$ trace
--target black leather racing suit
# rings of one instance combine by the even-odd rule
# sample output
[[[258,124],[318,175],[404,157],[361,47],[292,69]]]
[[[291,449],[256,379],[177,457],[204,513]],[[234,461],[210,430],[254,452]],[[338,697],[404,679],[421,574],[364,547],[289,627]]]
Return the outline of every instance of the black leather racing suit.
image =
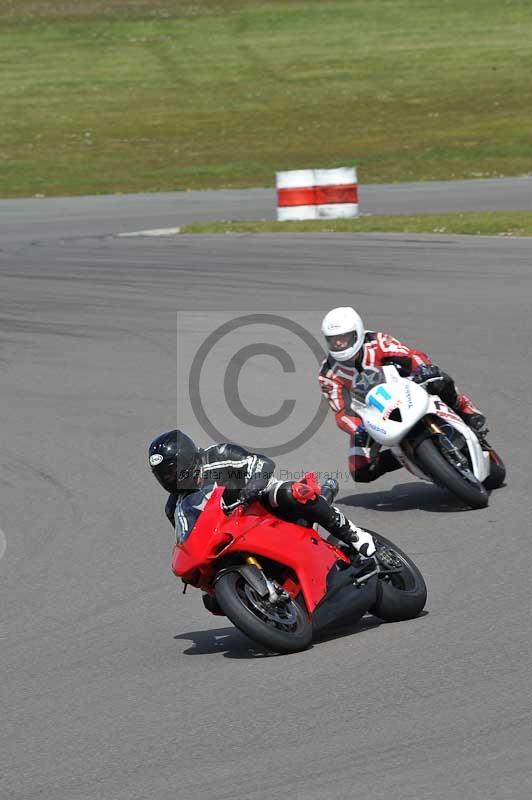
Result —
[[[311,524],[318,523],[337,538],[349,544],[359,540],[352,533],[357,530],[337,508],[333,506],[321,495],[304,505],[294,498],[291,489],[293,481],[277,481],[273,478],[274,462],[266,456],[250,452],[240,446],[228,443],[210,446],[201,452],[201,483],[196,491],[171,494],[167,500],[165,512],[170,522],[175,528],[177,542],[183,542],[190,533],[216,485],[226,487],[221,500],[224,510],[228,513],[238,505],[240,493],[244,487],[252,486],[264,492],[261,500],[275,516],[291,521],[303,520]]]

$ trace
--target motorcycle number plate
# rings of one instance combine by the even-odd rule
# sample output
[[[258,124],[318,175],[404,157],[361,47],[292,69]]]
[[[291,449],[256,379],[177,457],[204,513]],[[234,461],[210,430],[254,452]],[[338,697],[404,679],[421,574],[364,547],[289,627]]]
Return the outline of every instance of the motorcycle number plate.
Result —
[[[381,384],[369,393],[366,398],[367,405],[376,409],[379,413],[384,414],[392,401],[393,403],[393,396],[384,385]]]

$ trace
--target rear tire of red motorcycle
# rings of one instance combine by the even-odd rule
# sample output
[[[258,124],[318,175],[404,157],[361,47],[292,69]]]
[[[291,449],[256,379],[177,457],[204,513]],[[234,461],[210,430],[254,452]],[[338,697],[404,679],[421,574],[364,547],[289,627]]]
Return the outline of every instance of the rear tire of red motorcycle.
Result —
[[[404,566],[403,572],[391,576],[387,579],[379,578],[376,589],[376,601],[370,610],[370,613],[387,622],[401,621],[417,617],[424,608],[427,597],[427,588],[422,574],[411,558],[395,544],[380,534],[373,534],[377,546],[384,545],[395,553],[402,562]]]
[[[237,628],[254,641],[271,651],[279,653],[291,653],[307,649],[312,641],[312,626],[305,608],[296,601],[292,600],[291,608],[296,614],[296,623],[293,630],[289,631],[281,630],[266,622],[258,616],[259,612],[253,609],[242,596],[241,588],[245,580],[237,571],[225,573],[216,583],[216,598],[220,606],[226,615]]]

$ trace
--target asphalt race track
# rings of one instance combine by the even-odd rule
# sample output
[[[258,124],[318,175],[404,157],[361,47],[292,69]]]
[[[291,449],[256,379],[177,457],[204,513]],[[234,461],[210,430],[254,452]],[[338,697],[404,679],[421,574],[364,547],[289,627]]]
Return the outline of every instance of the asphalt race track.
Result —
[[[531,796],[532,734],[530,576],[530,449],[532,239],[381,235],[314,235],[118,238],[112,233],[181,223],[151,210],[151,199],[91,198],[77,201],[5,201],[0,204],[0,340],[2,440],[0,525],[8,547],[0,561],[2,722],[0,733],[0,795],[11,800],[264,800],[268,798],[406,800],[523,800]],[[323,311],[348,301],[363,311],[368,323],[425,348],[481,404],[509,471],[508,485],[492,495],[486,511],[465,511],[443,492],[399,472],[364,487],[342,479],[341,506],[360,523],[381,531],[409,551],[424,572],[429,588],[428,613],[412,622],[385,625],[370,617],[294,656],[265,656],[223,618],[208,615],[193,589],[184,596],[169,568],[173,533],[163,514],[164,497],[146,467],[146,447],[152,436],[174,425],[176,409],[176,310],[186,311],[180,346],[193,351],[214,321],[253,309],[313,321],[316,336]],[[345,470],[346,439],[329,418],[305,446],[278,459],[281,469]],[[284,390],[282,371],[270,364],[247,388],[250,407],[278,409]],[[319,402],[314,373],[297,372],[296,424],[303,424]],[[177,413],[202,445],[209,442],[190,410],[186,376],[178,374]]]
[[[123,233],[141,230],[167,228],[202,220],[235,219],[274,219],[276,202],[274,189],[253,189],[247,190],[198,191],[152,194],[96,196],[71,198],[0,200],[0,228],[1,242],[39,242],[77,237]],[[517,178],[381,185],[360,185],[359,190],[360,211],[364,214],[391,214],[463,211],[532,210],[532,176]]]

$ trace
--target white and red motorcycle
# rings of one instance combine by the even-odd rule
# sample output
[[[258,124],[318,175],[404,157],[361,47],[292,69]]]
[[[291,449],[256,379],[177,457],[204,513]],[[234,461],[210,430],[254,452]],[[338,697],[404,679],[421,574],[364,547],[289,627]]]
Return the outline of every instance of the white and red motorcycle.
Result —
[[[377,449],[388,447],[404,467],[419,478],[430,481],[446,489],[471,508],[482,508],[488,504],[489,492],[504,483],[506,472],[503,462],[481,433],[477,434],[467,426],[463,420],[437,396],[429,394],[422,386],[400,376],[395,366],[389,365],[362,376],[353,387],[352,408],[361,418]]]

